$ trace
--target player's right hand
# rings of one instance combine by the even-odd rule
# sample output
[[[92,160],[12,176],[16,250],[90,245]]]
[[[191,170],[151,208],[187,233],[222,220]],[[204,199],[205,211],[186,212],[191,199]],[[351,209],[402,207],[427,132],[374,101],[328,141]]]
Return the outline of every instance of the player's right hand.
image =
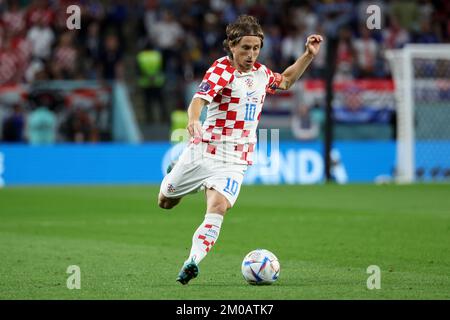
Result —
[[[194,139],[198,138],[201,139],[202,137],[202,129],[201,122],[197,120],[198,121],[190,121],[187,126],[187,129],[191,137],[195,138]]]

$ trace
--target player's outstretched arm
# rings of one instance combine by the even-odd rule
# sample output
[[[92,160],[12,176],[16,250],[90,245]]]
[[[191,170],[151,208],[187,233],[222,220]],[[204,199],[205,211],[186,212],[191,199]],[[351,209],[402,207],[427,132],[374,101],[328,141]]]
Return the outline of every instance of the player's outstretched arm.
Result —
[[[318,53],[320,49],[320,44],[323,40],[322,36],[318,35],[312,35],[308,37],[305,45],[306,49],[302,56],[297,59],[295,63],[290,66],[282,73],[283,77],[278,89],[286,90],[290,88],[301,76],[306,69],[314,58]]]
[[[201,98],[195,97],[197,98],[193,98],[189,106],[188,111],[188,122],[187,129],[190,135],[195,138],[198,137],[202,138],[202,129],[200,121],[200,116],[203,108],[208,102],[205,100]]]

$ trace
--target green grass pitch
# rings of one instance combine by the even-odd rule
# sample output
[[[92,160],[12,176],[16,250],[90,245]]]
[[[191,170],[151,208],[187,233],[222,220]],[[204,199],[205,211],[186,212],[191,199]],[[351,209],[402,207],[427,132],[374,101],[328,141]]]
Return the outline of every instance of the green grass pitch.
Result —
[[[205,214],[204,195],[200,193],[183,199],[179,206],[168,212],[156,206],[157,186],[16,187],[0,189],[0,299],[450,299],[450,184],[405,186],[377,185],[244,186],[236,205],[226,216],[218,242],[200,265],[200,276],[184,287],[174,280],[190,248],[192,235]],[[244,255],[255,248],[265,248],[274,252],[281,261],[280,279],[272,286],[249,286],[242,278],[240,267]],[[69,276],[66,272],[69,265],[78,265],[81,271],[81,289],[69,290],[65,284]],[[368,290],[366,285],[369,275],[366,270],[372,264],[381,268],[381,289]]]

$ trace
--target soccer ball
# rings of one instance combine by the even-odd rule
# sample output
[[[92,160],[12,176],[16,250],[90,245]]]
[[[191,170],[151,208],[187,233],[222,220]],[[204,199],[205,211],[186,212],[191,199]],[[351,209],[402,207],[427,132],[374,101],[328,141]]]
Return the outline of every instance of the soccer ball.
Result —
[[[277,257],[271,252],[267,250],[263,249],[256,249],[247,254],[244,259],[242,263],[241,269],[243,277],[249,284],[256,285],[266,285],[271,284],[277,280],[279,276],[280,272],[280,264]]]

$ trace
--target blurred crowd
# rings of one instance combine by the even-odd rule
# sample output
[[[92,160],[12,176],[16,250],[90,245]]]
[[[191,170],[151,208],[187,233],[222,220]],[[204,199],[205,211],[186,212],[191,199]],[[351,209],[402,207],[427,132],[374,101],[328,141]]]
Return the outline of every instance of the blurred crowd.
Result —
[[[2,141],[11,142],[28,142],[34,144],[61,142],[92,142],[110,139],[110,123],[102,119],[109,117],[110,107],[100,96],[105,96],[108,80],[123,79],[123,60],[124,45],[123,40],[123,26],[126,16],[124,2],[120,5],[105,5],[98,1],[88,1],[82,2],[62,0],[57,1],[41,0],[24,1],[18,0],[0,0],[0,90],[0,124]],[[33,87],[36,83],[47,80],[100,80],[104,84],[95,89],[89,87],[67,90],[63,87],[59,90],[51,89],[46,90],[44,85],[38,91]],[[77,30],[68,30],[67,21],[70,14],[66,12],[68,6],[78,4],[81,9],[81,28]],[[11,102],[7,95],[15,95],[19,97]],[[25,87],[16,85],[29,85]]]
[[[265,40],[260,59],[275,70],[282,70],[291,63],[303,52],[305,39],[311,33],[328,34],[327,23],[338,18],[343,21],[338,35],[339,43],[336,55],[339,73],[349,77],[386,77],[388,70],[384,66],[383,49],[400,48],[406,43],[429,43],[450,42],[450,3],[446,1],[422,0],[373,1],[317,0],[304,1],[242,0],[227,1],[223,0],[149,0],[139,1],[113,0],[109,1],[89,0],[0,0],[0,45],[1,51],[0,84],[41,79],[113,79],[123,77],[123,55],[148,45],[162,53],[163,69],[167,75],[188,79],[201,75],[213,60],[224,54],[222,47],[226,25],[235,20],[239,14],[251,14],[257,16],[265,31]],[[81,28],[77,30],[67,30],[66,22],[69,15],[66,11],[67,7],[75,4],[81,8]],[[366,26],[368,15],[366,8],[370,5],[379,5],[381,16],[380,30],[369,30]],[[321,77],[325,65],[324,54],[326,50],[322,50],[322,55],[316,59],[309,73],[313,77]],[[138,36],[138,42],[127,41],[125,27],[130,24],[137,29],[132,31]]]
[[[265,31],[265,39],[260,58],[267,65],[274,70],[282,71],[303,52],[306,37],[312,33],[329,34],[328,26],[330,21],[340,20],[340,29],[338,33],[337,66],[337,76],[349,78],[385,77],[390,75],[383,56],[383,50],[402,47],[407,43],[429,43],[450,42],[450,2],[433,0],[411,1],[283,1],[258,0],[250,1],[237,0],[233,1],[214,0],[204,1],[159,1],[153,0],[147,2],[141,18],[145,32],[140,33],[145,40],[151,41],[156,48],[162,52],[166,73],[177,75],[186,79],[202,75],[211,62],[218,57],[223,55],[222,44],[226,25],[235,20],[238,15],[244,13],[254,15],[258,18]],[[381,20],[380,30],[369,30],[365,24],[369,15],[366,10],[369,5],[379,5]],[[320,56],[316,58],[308,73],[310,77],[323,77],[325,65],[326,40]]]
[[[82,27],[78,30],[69,30],[66,23],[69,15],[66,11],[68,7],[78,1],[58,0],[60,1],[42,0],[23,1],[19,0],[0,0],[0,85],[14,83],[30,83],[36,80],[113,79],[122,75],[121,63],[123,48],[120,44],[119,36],[122,29],[119,19],[126,19],[126,15],[120,18],[121,12],[105,12],[106,8],[99,1],[86,1],[82,6],[80,2]],[[119,7],[113,10],[120,11]]]
[[[305,78],[323,79],[326,66],[326,54],[327,36],[337,36],[336,67],[336,79],[390,78],[389,68],[383,54],[386,49],[401,48],[407,43],[437,43],[450,42],[450,1],[421,0],[417,1],[393,0],[354,1],[340,0],[281,1],[277,0],[142,0],[77,0],[0,0],[0,86],[18,83],[32,83],[37,80],[128,80],[127,85],[141,90],[147,113],[147,122],[170,122],[170,111],[186,108],[186,103],[192,92],[190,85],[199,79],[214,60],[226,54],[222,48],[226,25],[235,20],[239,14],[250,14],[258,18],[265,32],[264,46],[261,51],[260,60],[275,71],[281,72],[303,52],[306,37],[313,33],[323,34],[325,38],[321,52],[306,73]],[[65,23],[69,15],[66,11],[67,6],[76,4],[81,8],[81,29],[69,31]],[[381,16],[380,30],[370,30],[365,26],[369,14],[365,11],[369,5],[379,5]],[[131,67],[124,66],[127,57],[133,62]]]

